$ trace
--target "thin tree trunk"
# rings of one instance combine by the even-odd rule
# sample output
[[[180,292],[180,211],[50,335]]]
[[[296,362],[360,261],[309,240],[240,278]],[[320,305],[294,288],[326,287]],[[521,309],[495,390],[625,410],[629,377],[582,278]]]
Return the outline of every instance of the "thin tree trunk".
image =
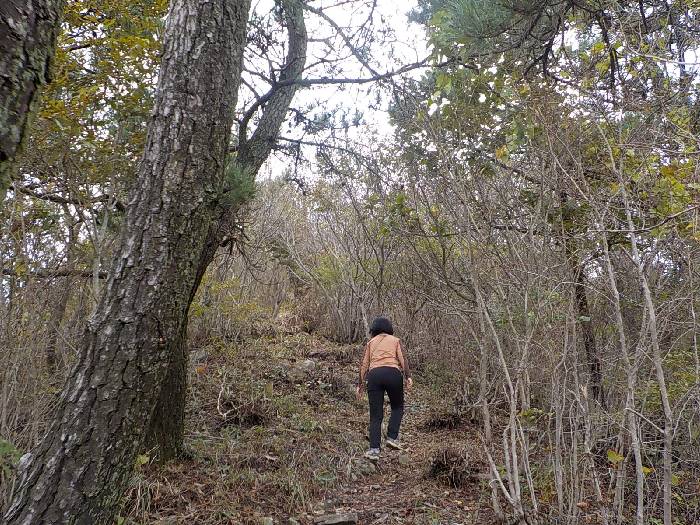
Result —
[[[470,331],[475,344],[479,347],[479,396],[478,403],[481,408],[485,441],[489,448],[493,443],[493,439],[490,410],[488,404],[488,377],[489,371],[488,358],[489,350],[486,344],[487,338],[486,330],[484,325],[483,316],[479,316],[479,334],[477,334],[473,327],[467,323],[470,321],[464,315],[460,315]]]
[[[620,348],[627,379],[627,388],[623,419],[627,419],[629,423],[629,431],[633,453],[635,459],[636,489],[637,498],[635,518],[637,525],[644,525],[644,477],[642,468],[641,449],[637,417],[634,410],[635,406],[635,392],[637,380],[637,370],[630,357],[622,311],[620,295],[609,251],[608,239],[604,237],[602,241],[607,275],[612,294],[615,320]]]
[[[71,275],[66,277],[57,279],[58,284],[55,292],[57,296],[51,308],[50,331],[47,340],[45,354],[47,367],[51,381],[56,381],[55,375],[61,326],[71,294],[73,278]],[[69,211],[67,205],[63,205],[64,212],[68,225],[68,230],[65,265],[68,269],[73,267],[77,245],[76,228]]]
[[[663,440],[664,445],[662,454],[663,462],[663,519],[664,525],[672,525],[672,463],[673,415],[669,398],[659,341],[656,314],[656,310],[647,278],[644,270],[644,266],[638,246],[638,239],[635,225],[632,215],[630,200],[623,174],[623,157],[619,166],[614,169],[620,188],[623,201],[627,228],[630,242],[631,258],[635,265],[640,286],[642,290],[646,312],[648,316],[648,327],[652,349],[652,361],[654,366],[664,417]],[[607,148],[612,166],[617,166],[611,145],[606,139]],[[599,129],[605,139],[605,134]]]
[[[46,364],[51,380],[54,381],[55,377],[60,334],[62,321],[66,311],[72,288],[70,285],[71,277],[59,278],[56,293],[57,295],[50,310],[49,333],[47,338],[45,350]]]
[[[663,459],[663,513],[664,525],[672,525],[672,464],[673,416],[667,387],[658,337],[656,311],[651,292],[644,270],[638,249],[636,236],[633,232],[634,227],[628,203],[625,203],[628,225],[630,232],[632,258],[636,264],[648,317],[648,326],[652,348],[652,361],[654,365],[664,416],[663,440],[664,446],[662,455]]]
[[[555,416],[554,420],[555,426],[555,442],[553,459],[554,481],[557,493],[557,502],[560,519],[563,519],[565,515],[564,478],[564,472],[563,449],[565,445],[565,441],[563,419],[564,412],[566,405],[566,396],[567,390],[566,383],[568,375],[566,369],[566,361],[568,357],[570,342],[570,333],[574,331],[573,338],[575,340],[575,323],[571,323],[574,329],[570,329],[569,318],[573,317],[569,313],[565,322],[562,347],[563,351],[558,363],[554,368],[553,381],[552,403]]]
[[[80,357],[64,389],[52,423],[44,440],[20,461],[20,483],[4,520],[8,525],[49,523],[98,524],[110,522],[131,473],[171,358],[167,350],[182,326],[205,240],[223,188],[223,171],[240,79],[249,7],[249,0],[173,0],[165,29],[163,58],[153,114],[142,159],[127,210],[118,251],[96,312],[89,322],[84,335]]]
[[[567,260],[572,273],[575,304],[577,311],[576,323],[580,331],[590,379],[591,395],[592,399],[603,406],[604,400],[604,393],[602,385],[602,367],[593,329],[591,313],[586,292],[586,285],[583,265],[580,260],[570,233],[565,231],[563,235]]]
[[[36,109],[41,87],[50,81],[49,73],[60,24],[60,16],[63,6],[63,0],[3,0],[0,4],[0,92],[0,210],[17,168],[17,159],[29,130],[31,119]]]

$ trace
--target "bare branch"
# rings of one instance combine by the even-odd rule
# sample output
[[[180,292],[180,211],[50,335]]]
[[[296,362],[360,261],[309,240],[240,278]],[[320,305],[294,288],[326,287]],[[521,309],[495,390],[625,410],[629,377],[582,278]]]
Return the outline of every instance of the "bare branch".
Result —
[[[16,184],[10,187],[13,191],[27,195],[37,199],[44,200],[60,204],[70,204],[83,207],[87,205],[99,203],[110,203],[116,209],[120,211],[125,211],[125,206],[123,203],[109,195],[102,195],[95,197],[88,197],[82,198],[68,197],[52,194],[37,192],[27,187],[20,186]]]
[[[52,270],[48,269],[33,270],[24,272],[18,272],[11,269],[3,268],[0,273],[2,275],[10,277],[17,277],[22,278],[26,277],[35,278],[48,279],[62,277],[94,278],[94,274],[92,270],[85,270],[65,268],[60,268]],[[107,278],[107,272],[101,270],[98,274],[99,278],[103,279]]]

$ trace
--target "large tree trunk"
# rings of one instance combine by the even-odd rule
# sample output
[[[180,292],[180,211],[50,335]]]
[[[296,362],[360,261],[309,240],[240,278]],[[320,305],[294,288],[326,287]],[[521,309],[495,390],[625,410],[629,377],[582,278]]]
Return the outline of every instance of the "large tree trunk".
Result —
[[[54,54],[56,39],[60,24],[60,15],[63,5],[63,0],[3,0],[0,4],[0,209],[17,166],[16,159],[27,134],[29,123],[34,112],[41,87],[49,81],[50,62]]]
[[[89,524],[110,522],[140,449],[171,358],[168,351],[184,320],[204,244],[221,196],[224,164],[240,78],[250,0],[173,0],[167,20],[163,56],[155,106],[137,179],[130,198],[119,247],[100,303],[84,334],[80,358],[65,387],[53,421],[44,440],[20,461],[21,479],[5,519],[8,524],[70,523]]]
[[[299,0],[282,0],[281,4],[284,10],[289,45],[285,65],[280,74],[279,82],[283,87],[275,87],[265,96],[264,111],[252,136],[248,139],[246,127],[248,120],[245,115],[239,136],[239,145],[235,160],[235,169],[244,176],[254,178],[271,151],[297,88],[293,81],[301,77],[306,59],[307,34],[303,16],[303,6]],[[183,449],[184,423],[184,411],[186,398],[187,368],[188,359],[185,335],[181,341],[172,341],[172,352],[175,357],[171,362],[159,401],[153,415],[147,440],[149,447],[157,449],[156,454],[160,460],[172,459]],[[235,223],[239,204],[234,197],[234,203],[223,209],[217,219],[210,226],[201,254],[187,309],[192,301],[206,270],[212,261],[219,247],[229,241],[231,232],[235,231]],[[181,328],[181,333],[186,334],[186,326]]]
[[[144,448],[158,461],[166,461],[181,455],[184,445],[184,428],[185,408],[187,392],[187,372],[188,360],[187,337],[187,322],[184,321],[176,338],[170,344],[171,359],[151,421],[146,435]]]
[[[179,456],[184,449],[184,429],[187,388],[187,370],[189,359],[187,340],[187,332],[189,308],[201,283],[203,277],[219,246],[216,242],[219,236],[218,222],[213,222],[207,236],[187,303],[187,308],[177,336],[169,341],[170,364],[163,382],[158,401],[151,418],[145,441],[145,448],[153,453],[158,461],[167,461]]]
[[[217,221],[212,223],[206,239],[202,253],[200,257],[194,281],[191,288],[186,310],[177,337],[169,341],[170,364],[163,382],[158,401],[152,415],[145,440],[145,448],[154,453],[156,458],[160,461],[167,461],[179,456],[184,449],[184,430],[187,389],[187,369],[189,358],[187,338],[188,312],[197,290],[209,265],[213,259],[219,246],[219,241],[223,234],[220,230],[221,223]]]

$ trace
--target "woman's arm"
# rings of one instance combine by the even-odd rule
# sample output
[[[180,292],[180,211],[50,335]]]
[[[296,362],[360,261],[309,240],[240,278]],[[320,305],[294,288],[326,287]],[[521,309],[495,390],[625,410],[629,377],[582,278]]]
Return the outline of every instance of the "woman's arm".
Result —
[[[410,379],[411,375],[410,368],[405,354],[401,346],[400,342],[397,342],[397,354],[400,365],[403,371],[404,375],[406,379]]]
[[[369,342],[365,347],[362,360],[360,366],[359,373],[359,377],[358,388],[364,388],[364,380],[368,370],[370,362],[370,351]]]
[[[401,366],[404,376],[410,388],[412,384],[412,380],[410,368],[405,354],[401,346],[400,342],[397,342],[397,354],[400,366]]]

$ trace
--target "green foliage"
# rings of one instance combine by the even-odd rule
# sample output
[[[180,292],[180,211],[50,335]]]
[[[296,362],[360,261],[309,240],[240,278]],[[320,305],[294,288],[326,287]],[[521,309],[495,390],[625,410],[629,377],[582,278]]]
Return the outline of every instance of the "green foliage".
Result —
[[[449,0],[435,3],[439,6],[430,19],[430,24],[433,29],[432,42],[443,49],[452,47],[456,44],[466,47],[466,52],[473,53],[481,46],[482,51],[491,52],[494,48],[490,38],[494,35],[500,35],[513,26],[513,21],[517,14],[515,10],[518,5],[530,8],[539,2],[515,2],[511,0],[500,0],[496,1],[482,0]]]
[[[140,471],[141,470],[143,466],[148,464],[150,460],[150,456],[145,454],[139,454],[136,458],[134,467],[136,471]]]
[[[614,466],[615,466],[619,463],[624,460],[624,456],[620,454],[616,451],[612,449],[608,449],[607,452],[607,457],[609,462]]]
[[[685,397],[696,387],[698,380],[695,369],[695,357],[693,349],[687,347],[675,349],[665,356],[664,362],[669,400],[672,405]],[[649,412],[661,414],[662,408],[659,388],[656,381],[649,380],[640,387],[640,397],[645,400],[645,405]]]
[[[42,106],[33,133],[27,163],[34,170],[52,167],[43,180],[52,180],[56,169],[73,174],[77,171],[85,182],[101,183],[118,180],[126,186],[133,175],[145,138],[145,124],[152,105],[154,87],[159,63],[160,37],[168,2],[164,0],[79,0],[67,3],[64,14],[63,30],[59,37],[52,82],[43,93]]]
[[[347,273],[350,263],[348,259],[341,259],[335,255],[325,254],[320,256],[314,271],[315,276],[321,285],[328,288],[332,288],[338,285],[342,282],[343,275]]]
[[[226,208],[237,209],[253,200],[256,189],[254,174],[252,175],[236,162],[235,157],[229,158],[224,170],[224,189],[219,203]]]
[[[552,413],[548,413],[539,408],[535,407],[532,407],[528,409],[522,411],[517,415],[525,422],[531,424],[538,422],[542,418],[548,418],[552,416]]]
[[[12,471],[21,457],[21,452],[10,442],[0,437],[0,472],[5,479],[6,479],[10,476]]]
[[[660,176],[656,181],[651,191],[652,195],[656,201],[655,210],[659,217],[663,217],[680,212],[693,202],[690,193],[684,184],[684,180],[688,174],[692,173],[694,162],[690,162],[682,165],[674,161],[672,164],[660,167]]]
[[[11,252],[22,250],[41,255],[43,261],[26,265],[31,270],[35,266],[53,267],[65,262],[65,247],[69,238],[68,225],[73,225],[72,264],[76,267],[86,267],[97,251],[105,252],[109,238],[118,228],[126,193],[135,176],[138,161],[143,149],[160,60],[161,34],[168,4],[167,0],[77,0],[65,3],[63,19],[51,72],[53,80],[42,92],[41,102],[19,169],[18,186],[29,188],[38,196],[48,195],[56,201],[32,197],[16,199],[17,225],[9,225],[13,233],[13,240],[2,238],[0,242],[16,243]],[[79,206],[62,205],[64,199]],[[8,254],[4,245],[1,252]]]

